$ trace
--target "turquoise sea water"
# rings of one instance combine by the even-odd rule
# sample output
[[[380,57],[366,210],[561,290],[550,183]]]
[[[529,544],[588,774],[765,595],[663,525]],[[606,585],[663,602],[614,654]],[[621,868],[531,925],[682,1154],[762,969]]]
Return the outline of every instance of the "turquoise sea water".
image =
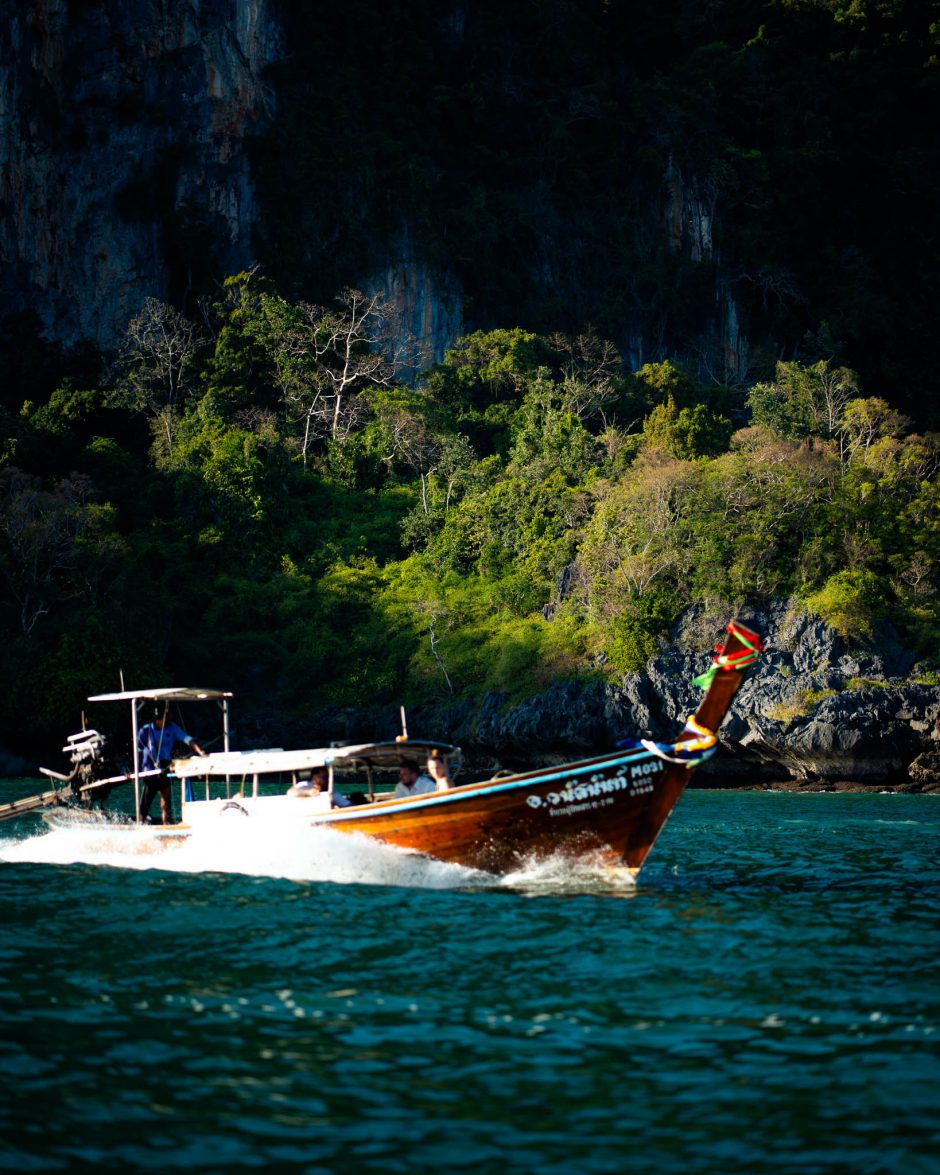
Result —
[[[286,846],[239,839],[159,858],[132,858],[117,846],[92,846],[81,832],[49,832],[33,817],[0,825],[0,1169],[48,1171],[134,1170],[348,1172],[927,1172],[940,1171],[940,797],[692,792],[684,797],[636,886],[570,872],[560,861],[496,881],[324,831]],[[28,793],[30,784],[4,784],[0,800]]]

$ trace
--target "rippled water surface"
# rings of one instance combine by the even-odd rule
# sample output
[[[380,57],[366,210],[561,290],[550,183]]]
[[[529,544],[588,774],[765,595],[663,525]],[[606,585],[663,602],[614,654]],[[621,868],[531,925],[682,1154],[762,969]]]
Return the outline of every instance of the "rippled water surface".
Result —
[[[621,1172],[940,1172],[940,858],[940,797],[693,792],[684,797],[637,886],[551,864],[500,880],[425,861],[327,831],[275,846],[240,837],[154,857],[91,842],[82,832],[48,831],[33,817],[0,825],[0,1168],[22,1170],[354,1171]],[[0,784],[0,801],[30,791],[23,782]]]

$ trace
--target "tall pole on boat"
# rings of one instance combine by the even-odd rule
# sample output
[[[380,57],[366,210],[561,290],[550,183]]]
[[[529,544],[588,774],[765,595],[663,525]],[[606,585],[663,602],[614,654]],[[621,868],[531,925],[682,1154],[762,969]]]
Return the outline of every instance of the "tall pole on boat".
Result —
[[[223,721],[223,748],[226,753],[230,750],[230,715],[229,702],[227,697],[223,697],[222,701]],[[227,772],[225,777],[226,785],[226,794],[229,795],[230,776]],[[207,777],[207,800],[208,798],[208,775]]]
[[[131,752],[133,757],[134,769],[135,813],[135,823],[140,823],[140,792],[138,746],[138,729],[136,699],[130,699],[131,711],[132,733],[132,748]]]

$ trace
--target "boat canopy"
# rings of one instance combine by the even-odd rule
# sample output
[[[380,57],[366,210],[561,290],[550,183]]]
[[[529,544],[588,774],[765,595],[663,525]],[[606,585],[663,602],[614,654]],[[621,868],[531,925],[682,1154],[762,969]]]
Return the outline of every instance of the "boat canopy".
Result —
[[[225,691],[192,687],[163,687],[137,690],[133,690],[90,696],[87,700],[91,702],[151,700],[160,701],[197,701],[232,698],[233,694],[229,691]]]
[[[178,777],[241,776],[281,773],[287,774],[331,766],[344,770],[394,770],[407,759],[424,760],[433,749],[448,759],[459,759],[460,748],[437,741],[410,738],[385,742],[296,750],[266,749],[238,752],[219,752],[200,757],[196,756],[174,760],[173,771]]]

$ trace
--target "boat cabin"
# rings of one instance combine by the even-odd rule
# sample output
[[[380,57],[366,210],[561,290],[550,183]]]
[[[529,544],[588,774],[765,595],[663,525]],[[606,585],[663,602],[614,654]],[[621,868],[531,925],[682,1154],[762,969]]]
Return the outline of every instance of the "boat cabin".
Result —
[[[398,768],[409,760],[416,760],[422,770],[429,755],[435,751],[448,761],[452,774],[460,768],[460,748],[439,741],[409,738],[406,733],[390,740],[371,743],[296,750],[273,748],[243,751],[231,750],[230,692],[196,687],[163,687],[95,695],[87,699],[91,702],[127,702],[130,706],[132,747],[138,748],[146,704],[213,702],[221,711],[221,749],[208,754],[174,758],[169,772],[180,785],[180,811],[185,823],[223,808],[227,811],[267,810],[271,799],[294,801],[277,807],[312,813],[350,804],[372,803],[391,797],[398,779]],[[139,754],[125,779],[133,779],[135,790],[135,819],[140,819],[141,780],[155,773],[142,770]],[[326,787],[320,790],[305,785],[314,773],[325,771]]]
[[[173,761],[173,773],[183,781],[184,801],[188,810],[196,802],[231,801],[249,798],[256,801],[270,795],[286,796],[297,800],[307,812],[319,811],[348,802],[364,803],[390,798],[398,779],[398,768],[411,759],[422,767],[433,750],[447,760],[453,774],[460,766],[460,749],[446,742],[400,737],[389,741],[296,750],[267,749],[238,752],[220,752],[201,757],[195,756]],[[320,770],[326,773],[327,787],[320,793],[303,788],[304,781]]]

